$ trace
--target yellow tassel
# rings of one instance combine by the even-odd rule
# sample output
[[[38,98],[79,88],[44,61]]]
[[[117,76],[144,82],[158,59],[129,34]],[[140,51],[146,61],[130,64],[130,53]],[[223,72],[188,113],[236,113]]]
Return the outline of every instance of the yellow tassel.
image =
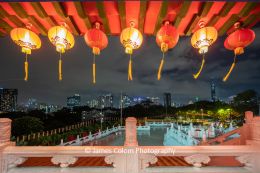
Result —
[[[231,67],[226,75],[223,79],[223,82],[226,82],[234,68],[236,64],[237,63],[233,62]]]
[[[132,61],[130,57],[128,68],[128,80],[133,80],[132,75]]]
[[[197,79],[199,76],[204,66],[205,62],[204,55],[203,56],[202,63],[200,68],[199,71],[195,74],[193,74],[194,79]]]
[[[164,63],[164,59],[161,59],[161,61],[158,72],[157,79],[160,80],[161,78],[161,74]]]
[[[63,80],[62,79],[62,61],[63,60],[59,59],[59,81]]]
[[[232,65],[229,70],[228,72],[223,79],[223,82],[226,82],[234,68],[236,64],[236,55],[235,53],[234,59]]]
[[[97,83],[96,82],[96,64],[94,62],[92,67],[93,67],[92,71],[93,69],[93,84]]]
[[[27,81],[28,81],[28,64],[27,59],[24,63],[25,75],[25,76],[24,80]]]

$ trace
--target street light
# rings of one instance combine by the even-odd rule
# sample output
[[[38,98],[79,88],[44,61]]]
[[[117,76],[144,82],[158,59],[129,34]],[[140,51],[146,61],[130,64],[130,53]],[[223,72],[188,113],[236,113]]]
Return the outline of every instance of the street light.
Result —
[[[201,109],[202,121],[204,117],[203,115],[203,111],[205,110]]]
[[[101,132],[102,130],[103,117],[100,119],[101,123]]]

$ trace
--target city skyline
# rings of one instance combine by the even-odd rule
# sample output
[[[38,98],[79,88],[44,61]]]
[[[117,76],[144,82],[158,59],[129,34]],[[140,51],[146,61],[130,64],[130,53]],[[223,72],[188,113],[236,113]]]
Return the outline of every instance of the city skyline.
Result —
[[[161,97],[164,92],[170,92],[175,101],[181,103],[186,103],[193,98],[198,97],[203,100],[211,97],[210,88],[210,82],[213,78],[216,81],[218,98],[227,98],[240,92],[247,89],[253,89],[260,93],[260,74],[258,73],[260,66],[260,59],[257,54],[260,53],[256,46],[260,44],[260,40],[257,36],[253,43],[245,49],[245,53],[239,57],[237,65],[227,82],[222,82],[222,78],[227,71],[233,59],[233,52],[225,49],[223,45],[225,37],[219,37],[216,43],[210,48],[206,58],[206,65],[199,79],[194,80],[192,76],[198,69],[201,57],[190,45],[190,37],[182,37],[176,47],[166,54],[164,67],[161,80],[157,81],[156,76],[161,56],[160,48],[156,45],[154,36],[145,36],[143,44],[140,49],[135,51],[133,55],[133,81],[127,81],[127,64],[128,58],[117,36],[109,36],[109,46],[101,52],[101,55],[96,57],[97,69],[97,83],[93,86],[91,73],[92,55],[91,49],[86,46],[82,38],[76,37],[76,44],[74,48],[66,52],[63,56],[63,81],[59,82],[57,75],[57,64],[58,58],[55,50],[45,37],[41,37],[43,43],[41,49],[33,52],[29,57],[30,66],[29,69],[29,82],[23,82],[23,68],[24,54],[20,53],[20,48],[14,44],[8,36],[1,39],[0,51],[2,51],[0,69],[0,87],[7,88],[17,88],[19,91],[18,104],[22,103],[31,98],[37,98],[38,101],[62,105],[66,105],[66,97],[73,94],[78,93],[87,99],[106,93],[111,93],[116,94],[122,92],[132,95],[150,96]],[[252,29],[258,34],[260,30],[259,26]]]

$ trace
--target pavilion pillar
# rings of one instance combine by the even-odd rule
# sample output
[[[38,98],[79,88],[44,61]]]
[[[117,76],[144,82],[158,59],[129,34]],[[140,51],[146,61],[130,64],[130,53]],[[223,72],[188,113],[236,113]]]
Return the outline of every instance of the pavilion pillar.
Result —
[[[248,111],[246,112],[245,113],[245,122],[242,129],[241,138],[241,144],[249,144],[247,145],[255,144],[260,145],[260,132],[259,134],[260,128],[260,117],[258,116],[254,116],[253,113],[254,112]]]
[[[4,172],[4,165],[3,150],[8,146],[15,145],[15,143],[14,142],[10,142],[11,134],[11,119],[5,118],[0,118],[0,135],[1,133],[0,138],[0,172]]]
[[[125,141],[124,146],[138,146],[137,138],[137,134],[136,127],[137,122],[136,118],[132,117],[128,117],[126,120],[125,129]]]
[[[1,144],[5,143],[10,142],[11,134],[11,119],[5,118],[0,118],[0,134],[1,132],[0,139],[0,144]]]

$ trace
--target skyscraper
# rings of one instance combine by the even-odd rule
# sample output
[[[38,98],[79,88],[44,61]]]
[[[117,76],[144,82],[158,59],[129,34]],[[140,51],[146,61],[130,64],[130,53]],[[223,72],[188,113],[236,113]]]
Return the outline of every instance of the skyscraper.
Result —
[[[82,105],[81,104],[81,98],[79,94],[75,94],[74,96],[67,97],[67,106],[71,108],[78,106]]]
[[[217,99],[216,96],[216,86],[214,82],[212,80],[211,82],[211,99],[214,103]]]
[[[108,108],[112,108],[113,106],[113,95],[110,93],[104,96],[105,98],[104,107]]]
[[[98,108],[102,109],[105,108],[112,108],[113,106],[113,96],[110,92],[109,94],[103,95],[98,97]]]
[[[8,112],[13,111],[15,111],[17,107],[17,103],[18,91],[17,89],[8,89],[0,88],[0,111]]]
[[[164,106],[167,107],[171,107],[171,93],[164,93]]]
[[[122,108],[125,108],[131,106],[131,99],[128,95],[124,94],[122,96],[122,101],[121,99],[122,103]]]

